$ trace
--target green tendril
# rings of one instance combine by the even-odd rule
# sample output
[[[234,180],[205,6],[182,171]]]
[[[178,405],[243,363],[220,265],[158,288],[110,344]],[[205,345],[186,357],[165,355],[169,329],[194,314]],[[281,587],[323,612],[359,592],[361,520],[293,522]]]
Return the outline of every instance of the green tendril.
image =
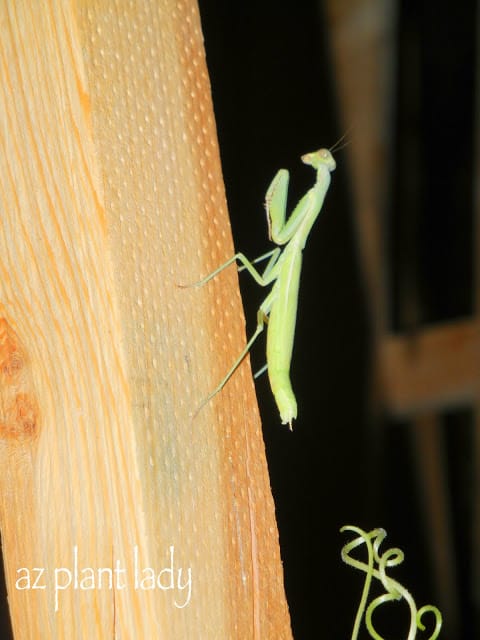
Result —
[[[387,569],[400,565],[404,559],[404,554],[399,548],[390,548],[380,556],[380,546],[386,536],[386,531],[380,528],[367,532],[357,527],[351,526],[345,526],[340,529],[341,532],[347,531],[355,533],[358,537],[344,545],[341,551],[342,560],[347,564],[365,573],[365,581],[352,633],[351,640],[357,640],[363,618],[369,635],[375,640],[385,640],[375,629],[372,619],[373,613],[380,605],[388,602],[405,600],[410,610],[410,625],[407,640],[415,640],[418,629],[423,632],[426,628],[422,621],[423,614],[430,612],[435,616],[435,628],[433,632],[426,640],[436,640],[440,632],[442,624],[442,617],[440,611],[432,605],[425,605],[417,611],[416,605],[410,592],[398,582],[387,575]],[[377,579],[382,585],[386,593],[375,598],[367,606],[370,589],[373,578]],[[367,563],[355,558],[350,555],[353,550],[364,544],[367,548]]]

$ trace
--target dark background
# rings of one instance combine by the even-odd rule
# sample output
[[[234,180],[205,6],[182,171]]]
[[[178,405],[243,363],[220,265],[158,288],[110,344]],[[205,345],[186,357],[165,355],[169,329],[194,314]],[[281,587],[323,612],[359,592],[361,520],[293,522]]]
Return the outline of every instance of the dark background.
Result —
[[[292,376],[300,411],[293,434],[282,426],[265,376],[256,381],[280,536],[286,588],[295,639],[349,638],[364,578],[340,561],[340,550],[347,537],[338,531],[343,524],[355,524],[367,530],[382,525],[389,533],[386,544],[403,548],[407,560],[394,575],[411,590],[418,603],[436,602],[414,462],[410,424],[388,421],[373,426],[368,407],[371,384],[371,337],[365,287],[362,283],[346,149],[336,154],[337,166],[322,214],[309,238],[304,257]],[[472,312],[472,241],[475,48],[476,3],[471,0],[453,3],[442,0],[400,0],[398,7],[393,146],[391,150],[386,271],[393,282],[390,325],[394,330],[413,331],[421,325],[466,316]],[[314,174],[298,160],[303,153],[332,145],[345,133],[345,124],[338,121],[337,89],[330,55],[327,25],[321,1],[249,0],[199,0],[226,187],[236,249],[253,258],[269,249],[263,206],[264,193],[278,168],[289,168],[291,205],[311,186]],[[452,502],[462,624],[460,639],[476,638],[468,561],[471,553],[472,413],[469,407],[457,407],[443,416],[444,435],[448,444],[447,485]],[[256,310],[266,294],[243,274],[241,282],[249,333],[254,330]],[[405,637],[406,619],[393,607],[388,608],[388,616],[379,615],[379,627],[387,637]],[[251,354],[254,370],[264,365],[264,345],[260,339]],[[417,313],[412,316],[404,313],[406,295],[415,296]],[[3,620],[9,619],[5,601]]]
[[[279,527],[286,588],[295,640],[308,640],[319,637],[349,638],[364,578],[340,562],[340,550],[347,537],[338,531],[343,524],[355,524],[367,530],[382,525],[390,535],[384,545],[402,547],[407,560],[394,575],[410,589],[419,605],[436,602],[415,468],[410,425],[385,419],[382,425],[373,425],[368,409],[371,386],[371,332],[355,234],[347,149],[335,154],[337,166],[322,214],[310,235],[304,256],[292,375],[300,412],[293,433],[281,426],[266,375],[256,382]],[[392,284],[391,330],[414,331],[422,325],[465,316],[472,312],[472,256],[473,152],[476,3],[402,0],[397,5],[395,98],[387,212],[387,256],[385,266]],[[290,169],[290,208],[312,184],[314,174],[298,160],[303,153],[332,145],[345,133],[345,124],[338,121],[337,91],[330,53],[326,17],[321,2],[199,0],[226,188],[236,249],[253,258],[269,249],[263,205],[265,190],[279,167]],[[451,494],[462,612],[461,638],[474,638],[472,598],[469,589],[469,560],[471,548],[472,414],[469,407],[458,407],[443,416],[443,431],[448,445],[447,486]],[[242,274],[241,283],[249,334],[255,329],[256,310],[266,293]],[[379,615],[379,629],[390,637],[405,637],[406,616],[387,606],[388,616]],[[264,344],[260,339],[252,351],[253,370],[264,365]],[[405,314],[406,294],[415,298],[415,314]]]

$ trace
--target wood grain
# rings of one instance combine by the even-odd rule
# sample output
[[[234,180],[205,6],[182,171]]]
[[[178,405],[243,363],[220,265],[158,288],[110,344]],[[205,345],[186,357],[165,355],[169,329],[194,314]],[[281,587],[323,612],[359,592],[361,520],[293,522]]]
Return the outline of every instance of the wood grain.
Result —
[[[194,0],[29,3],[25,0],[2,4],[0,159],[0,520],[12,621],[16,638],[197,638],[202,639],[291,638],[269,479],[250,369],[246,361],[222,393],[195,415],[195,411],[245,343],[244,323],[234,268],[201,290],[180,288],[178,284],[195,282],[234,251],[228,221],[198,10]],[[19,568],[45,567],[45,590],[18,589]],[[135,558],[139,569],[152,567],[161,582],[142,588],[134,583]],[[99,570],[118,567],[114,584],[100,583]],[[184,588],[169,583],[171,563]],[[67,581],[69,569],[73,582],[56,591],[55,578]],[[191,595],[187,588],[188,569],[191,573]]]

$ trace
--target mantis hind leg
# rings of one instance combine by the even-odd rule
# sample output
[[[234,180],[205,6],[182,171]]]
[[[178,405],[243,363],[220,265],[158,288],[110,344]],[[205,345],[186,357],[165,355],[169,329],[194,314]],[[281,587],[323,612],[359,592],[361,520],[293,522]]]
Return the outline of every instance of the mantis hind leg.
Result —
[[[266,372],[268,368],[268,364],[265,364],[264,366],[255,373],[253,377],[255,379],[259,378],[262,374]]]
[[[257,326],[255,331],[238,357],[235,361],[230,369],[218,385],[203,401],[195,413],[195,415],[218,393],[220,392],[242,362],[250,350],[255,341],[264,329],[265,325],[268,321],[268,317],[272,305],[273,299],[272,292],[265,299],[259,308],[257,314]]]

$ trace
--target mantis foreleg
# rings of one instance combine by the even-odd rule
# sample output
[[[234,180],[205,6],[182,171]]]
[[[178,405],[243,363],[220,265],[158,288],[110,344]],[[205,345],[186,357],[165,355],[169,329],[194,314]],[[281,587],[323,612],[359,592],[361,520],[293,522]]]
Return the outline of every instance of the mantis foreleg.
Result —
[[[316,170],[316,182],[301,199],[287,219],[287,195],[289,179],[288,171],[282,169],[276,175],[267,191],[265,204],[270,238],[278,246],[251,262],[241,253],[237,253],[225,263],[193,286],[201,286],[213,278],[230,265],[237,261],[241,264],[239,271],[246,269],[260,286],[274,285],[272,290],[261,305],[257,314],[257,327],[246,346],[215,390],[204,400],[202,406],[222,389],[247,354],[268,320],[269,324],[267,339],[267,364],[255,377],[267,369],[271,386],[280,414],[282,422],[292,428],[292,422],[297,416],[297,404],[290,380],[290,367],[295,329],[299,284],[302,261],[302,253],[313,224],[319,215],[330,184],[330,174],[336,167],[335,161],[327,148],[303,155],[302,161]],[[265,259],[269,260],[262,274],[253,265]]]

